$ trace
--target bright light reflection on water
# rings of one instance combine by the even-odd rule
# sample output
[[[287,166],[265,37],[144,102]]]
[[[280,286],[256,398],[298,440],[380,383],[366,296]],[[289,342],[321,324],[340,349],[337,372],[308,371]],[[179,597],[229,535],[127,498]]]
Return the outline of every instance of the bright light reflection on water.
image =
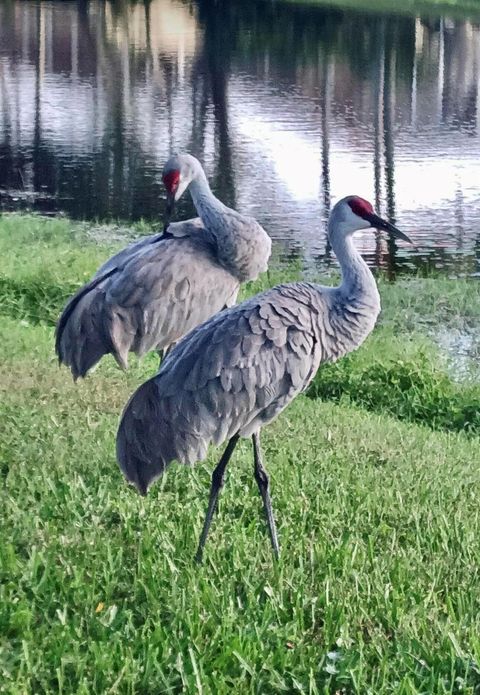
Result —
[[[0,4],[0,203],[3,208],[30,207],[48,212],[64,211],[76,217],[159,220],[164,206],[161,167],[172,150],[190,150],[204,162],[214,190],[225,202],[258,217],[275,240],[284,257],[299,256],[308,268],[335,266],[325,235],[325,224],[332,201],[352,192],[371,199],[380,213],[393,220],[415,240],[415,248],[396,247],[372,232],[359,234],[356,241],[370,264],[394,273],[431,268],[469,275],[479,273],[480,191],[480,26],[467,17],[397,16],[278,2],[212,3],[206,1],[154,0],[148,3],[122,4],[93,0],[88,3],[14,1]],[[193,212],[187,199],[180,208],[181,216]]]

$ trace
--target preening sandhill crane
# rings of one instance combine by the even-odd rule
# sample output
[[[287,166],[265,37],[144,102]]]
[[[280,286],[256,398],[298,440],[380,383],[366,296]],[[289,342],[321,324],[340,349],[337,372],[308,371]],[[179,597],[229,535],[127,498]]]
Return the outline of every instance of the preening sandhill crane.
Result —
[[[306,282],[279,285],[213,317],[187,335],[167,356],[157,375],[139,387],[125,407],[117,435],[117,458],[124,475],[143,495],[173,460],[189,465],[205,458],[210,443],[218,445],[228,439],[228,444],[212,476],[209,503],[196,557],[200,561],[226,468],[239,437],[253,437],[254,473],[263,501],[273,552],[278,557],[279,548],[269,492],[269,479],[262,462],[259,430],[274,419],[312,380],[320,364],[337,359],[359,347],[372,330],[380,310],[380,300],[374,277],[354,245],[352,235],[357,230],[373,227],[389,231],[392,235],[409,242],[409,238],[395,227],[375,214],[370,203],[357,196],[348,196],[337,203],[331,213],[328,226],[329,240],[341,267],[342,281],[338,287],[328,287]]]
[[[266,270],[271,248],[271,238],[253,218],[242,215],[221,203],[212,192],[200,162],[189,154],[179,154],[170,158],[163,170],[163,181],[167,191],[167,201],[164,232],[141,239],[116,254],[99,269],[93,279],[79,290],[67,304],[58,322],[56,334],[56,351],[60,362],[70,367],[74,378],[83,377],[105,354],[112,353],[119,365],[126,370],[130,350],[140,356],[153,349],[166,350],[192,329],[223,309],[234,304],[241,283],[253,279]],[[188,187],[199,217],[187,221],[168,224],[175,204]]]

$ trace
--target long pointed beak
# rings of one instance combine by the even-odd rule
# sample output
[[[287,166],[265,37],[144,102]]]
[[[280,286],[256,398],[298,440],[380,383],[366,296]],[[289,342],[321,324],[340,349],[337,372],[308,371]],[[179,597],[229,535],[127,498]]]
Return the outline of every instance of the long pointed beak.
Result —
[[[413,244],[412,240],[408,236],[393,225],[392,224],[373,213],[367,218],[373,228],[380,229],[384,230],[389,232],[393,237],[401,239],[411,244]]]
[[[175,192],[171,193],[167,193],[167,197],[165,210],[164,215],[164,231],[166,230],[170,222],[172,216],[175,209]]]

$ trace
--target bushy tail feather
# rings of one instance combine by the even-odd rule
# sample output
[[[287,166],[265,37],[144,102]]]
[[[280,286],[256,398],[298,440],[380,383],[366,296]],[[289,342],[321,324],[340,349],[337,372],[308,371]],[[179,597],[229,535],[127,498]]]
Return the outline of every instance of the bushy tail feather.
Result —
[[[98,286],[98,285],[118,271],[116,267],[106,273],[94,278],[77,291],[75,295],[69,300],[60,317],[56,329],[56,336],[55,351],[61,360],[61,341],[63,333],[68,321],[81,299]]]
[[[67,304],[57,324],[56,333],[55,349],[60,363],[70,367],[75,382],[80,377],[85,377],[88,371],[106,354],[112,352],[112,343],[106,325],[104,314],[104,292],[100,286],[102,282],[112,275],[117,270],[115,269],[93,280],[78,291]],[[121,358],[118,363],[124,366]]]
[[[149,487],[157,478],[161,476],[168,465],[175,457],[173,447],[173,438],[170,425],[162,416],[160,399],[154,379],[150,379],[138,388],[126,405],[122,415],[117,435],[116,450],[118,463],[127,480],[135,485],[140,494],[145,495]]]

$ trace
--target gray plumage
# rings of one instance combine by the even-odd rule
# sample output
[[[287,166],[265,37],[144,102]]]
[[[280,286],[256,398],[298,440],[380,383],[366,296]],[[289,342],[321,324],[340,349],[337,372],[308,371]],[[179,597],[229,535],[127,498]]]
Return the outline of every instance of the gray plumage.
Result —
[[[56,350],[60,362],[69,366],[75,379],[84,376],[105,354],[112,353],[121,368],[127,368],[129,351],[141,356],[153,349],[167,349],[193,328],[221,310],[234,304],[241,282],[255,278],[266,270],[271,246],[271,239],[257,222],[230,209],[217,200],[211,191],[200,163],[188,154],[171,157],[165,168],[165,181],[172,172],[179,175],[168,194],[176,201],[188,186],[200,217],[183,222],[169,224],[167,232],[146,237],[128,246],[104,263],[89,283],[82,287],[66,306],[58,322],[56,336]]]
[[[330,218],[329,236],[343,271],[343,282],[337,289],[301,282],[277,286],[215,316],[191,332],[169,353],[158,374],[140,387],[125,408],[117,434],[117,458],[124,475],[143,494],[173,460],[189,465],[205,458],[209,444],[218,445],[228,439],[235,446],[236,438],[253,436],[256,459],[256,475],[264,500],[274,551],[279,552],[268,493],[268,477],[262,465],[257,463],[260,428],[270,422],[300,393],[309,385],[321,363],[335,360],[358,347],[373,329],[380,309],[380,300],[373,276],[354,246],[351,237],[354,230],[371,226],[371,206],[357,197],[349,197],[337,203]],[[230,452],[222,463],[217,482],[212,478],[211,502],[202,538],[204,543],[216,500]],[[355,200],[366,205],[365,218],[354,213]],[[201,539],[198,555],[200,559],[203,547]]]
[[[217,315],[185,337],[168,355],[158,374],[140,387],[126,408],[118,435],[118,458],[124,474],[142,493],[173,459],[188,465],[205,458],[209,443],[218,445],[238,432],[243,437],[249,436],[276,417],[287,404],[309,384],[321,362],[336,359],[363,340],[373,327],[378,311],[373,306],[338,303],[336,292],[307,283],[294,283],[276,287]],[[341,341],[335,338],[340,328]]]
[[[204,229],[204,225],[199,217],[189,220],[169,223],[167,232],[163,232],[145,236],[133,242],[126,247],[115,254],[102,265],[100,267],[93,277],[97,278],[117,268],[122,267],[138,253],[143,251],[150,246],[166,239],[177,238],[194,235],[195,233]]]

